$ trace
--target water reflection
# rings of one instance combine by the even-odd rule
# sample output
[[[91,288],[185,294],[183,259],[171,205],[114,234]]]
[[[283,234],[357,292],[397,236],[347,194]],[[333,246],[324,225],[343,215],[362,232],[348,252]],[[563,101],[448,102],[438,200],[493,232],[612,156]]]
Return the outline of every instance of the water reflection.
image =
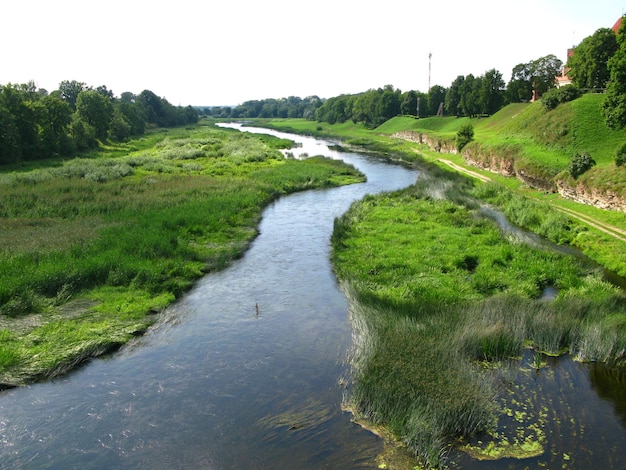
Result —
[[[614,410],[617,415],[621,417],[622,425],[626,428],[626,370],[625,370],[601,363],[593,363],[588,365],[590,380],[593,388],[599,397],[613,404]]]

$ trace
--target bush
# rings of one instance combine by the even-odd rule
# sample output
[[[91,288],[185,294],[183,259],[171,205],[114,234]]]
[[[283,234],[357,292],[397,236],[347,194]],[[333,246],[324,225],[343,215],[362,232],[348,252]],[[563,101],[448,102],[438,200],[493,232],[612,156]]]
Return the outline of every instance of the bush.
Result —
[[[459,152],[469,143],[473,140],[474,134],[474,130],[472,124],[466,124],[461,127],[457,134],[456,139],[456,145]]]
[[[624,144],[618,151],[615,160],[616,166],[620,167],[621,166],[626,164],[626,144]]]
[[[587,171],[596,164],[595,160],[586,152],[581,153],[583,154],[575,154],[569,164],[568,169],[571,176],[575,179]]]
[[[548,110],[555,109],[559,104],[574,100],[578,98],[582,95],[581,91],[576,87],[572,85],[567,85],[560,88],[554,88],[549,90],[543,94],[541,100],[544,107]]]

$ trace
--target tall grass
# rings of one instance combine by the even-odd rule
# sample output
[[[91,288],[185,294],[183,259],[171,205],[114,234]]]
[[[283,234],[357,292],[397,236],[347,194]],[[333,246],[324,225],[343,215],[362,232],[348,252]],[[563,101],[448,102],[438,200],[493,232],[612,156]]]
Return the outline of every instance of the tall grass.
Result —
[[[122,344],[153,321],[153,314],[190,288],[193,282],[206,272],[222,268],[241,254],[256,234],[256,225],[263,207],[282,194],[305,189],[350,183],[364,178],[354,168],[321,157],[302,161],[284,159],[269,135],[261,139],[239,132],[201,127],[165,133],[151,147],[138,143],[138,150],[125,155],[115,148],[110,159],[104,152],[53,164],[0,174],[0,324],[6,331],[0,352],[0,382],[17,384],[60,373],[86,358]],[[65,307],[78,299],[88,299],[92,306],[84,311]]]
[[[346,214],[335,221],[332,257],[336,272],[351,300],[351,314],[356,340],[352,360],[354,375],[352,406],[362,418],[386,426],[430,467],[445,466],[447,452],[463,437],[490,430],[496,423],[497,411],[493,404],[497,389],[480,364],[519,356],[525,347],[552,354],[570,353],[582,360],[625,361],[626,296],[572,257],[525,244],[500,232],[494,222],[485,218],[461,185],[433,190],[426,178],[413,187],[396,193],[371,196],[354,204]],[[552,301],[541,296],[546,287],[556,289],[558,295]]]

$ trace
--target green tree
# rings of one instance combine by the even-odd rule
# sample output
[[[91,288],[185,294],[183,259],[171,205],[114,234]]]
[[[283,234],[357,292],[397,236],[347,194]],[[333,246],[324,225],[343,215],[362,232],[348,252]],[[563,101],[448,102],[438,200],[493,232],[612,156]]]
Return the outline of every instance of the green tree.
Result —
[[[46,108],[46,117],[53,135],[54,152],[63,153],[71,153],[71,148],[69,132],[69,128],[72,118],[72,111],[69,104],[56,96],[50,95],[46,95],[41,100],[42,105]]]
[[[403,115],[410,115],[417,116],[417,93],[411,89],[410,91],[403,93],[400,108],[400,113]]]
[[[428,106],[429,114],[433,116],[437,114],[441,105],[445,103],[446,94],[447,90],[443,86],[437,85],[433,85],[428,92]]]
[[[96,146],[97,145],[95,128],[83,120],[78,113],[74,113],[72,117],[72,121],[70,125],[70,131],[74,144],[78,150],[85,150]]]
[[[460,88],[461,99],[459,104],[461,113],[462,115],[472,117],[478,115],[480,112],[480,107],[478,99],[479,91],[481,87],[482,79],[481,77],[477,78],[472,74],[468,74],[465,78]]]
[[[529,80],[517,79],[512,79],[507,85],[505,94],[506,100],[510,103],[524,102],[528,101],[532,99],[533,90],[532,85]]]
[[[382,123],[380,116],[380,101],[382,89],[380,93],[377,90],[371,89],[370,90],[357,96],[354,103],[352,119],[355,123],[360,122],[369,128],[373,128]]]
[[[482,114],[492,115],[502,108],[504,101],[504,96],[505,84],[501,73],[494,69],[490,69],[482,78],[478,99],[480,110]]]
[[[556,77],[561,73],[562,61],[553,55],[548,55],[537,59],[530,64],[531,82],[538,95],[540,96],[548,90],[556,86]]]
[[[11,163],[19,161],[21,157],[21,153],[20,136],[17,128],[15,124],[13,116],[9,110],[0,103],[0,164]]]
[[[457,116],[462,116],[461,104],[462,88],[466,77],[459,75],[452,83],[450,87],[447,91],[445,101],[445,107],[447,114]]]
[[[537,94],[540,96],[548,90],[556,86],[556,77],[561,73],[562,62],[555,55],[548,55],[527,63],[522,63],[515,66],[512,71],[511,82],[517,82],[514,86],[515,91],[509,92],[507,96],[514,102],[518,100],[511,99],[517,94],[520,100],[524,100],[529,88],[531,97],[532,97],[532,90],[536,90]],[[521,82],[527,82],[526,86]]]
[[[70,81],[66,80],[59,83],[59,89],[61,96],[61,98],[69,104],[72,110],[76,111],[76,103],[79,93],[87,89],[85,83],[74,80]]]
[[[575,48],[574,53],[568,60],[567,67],[569,68],[568,75],[571,79],[573,84],[580,88],[605,88],[610,76],[608,66],[609,59],[614,55],[617,50],[617,39],[615,34],[611,28],[600,28],[593,35],[586,38]]]
[[[94,90],[86,90],[79,93],[76,102],[76,111],[79,117],[94,129],[96,138],[103,140],[107,138],[109,128],[113,115],[113,107],[110,99],[106,96]]]
[[[610,74],[610,78],[606,88],[606,94],[603,106],[603,113],[608,127],[615,129],[620,129],[626,127],[626,14],[623,18],[622,24],[617,36],[618,49],[608,63],[608,69]]]
[[[379,110],[381,119],[383,122],[389,119],[400,114],[401,104],[400,98],[401,94],[401,90],[394,90],[393,85],[386,85],[384,88],[380,98],[380,108]]]

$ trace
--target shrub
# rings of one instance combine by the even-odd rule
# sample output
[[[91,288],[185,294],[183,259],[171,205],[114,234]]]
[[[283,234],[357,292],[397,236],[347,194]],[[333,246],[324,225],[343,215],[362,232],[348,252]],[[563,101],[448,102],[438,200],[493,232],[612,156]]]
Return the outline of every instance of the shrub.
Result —
[[[466,124],[461,127],[457,134],[456,139],[456,145],[459,152],[469,143],[473,140],[474,134],[474,130],[472,124]]]
[[[578,88],[572,85],[568,85],[560,88],[553,88],[544,93],[541,100],[544,107],[548,110],[555,109],[559,104],[574,100],[580,97],[582,93]]]
[[[618,151],[615,160],[616,165],[619,167],[626,164],[626,144],[624,144]]]
[[[595,160],[586,152],[580,153],[575,154],[569,164],[568,169],[570,174],[574,179],[581,175],[587,171],[596,164]]]

